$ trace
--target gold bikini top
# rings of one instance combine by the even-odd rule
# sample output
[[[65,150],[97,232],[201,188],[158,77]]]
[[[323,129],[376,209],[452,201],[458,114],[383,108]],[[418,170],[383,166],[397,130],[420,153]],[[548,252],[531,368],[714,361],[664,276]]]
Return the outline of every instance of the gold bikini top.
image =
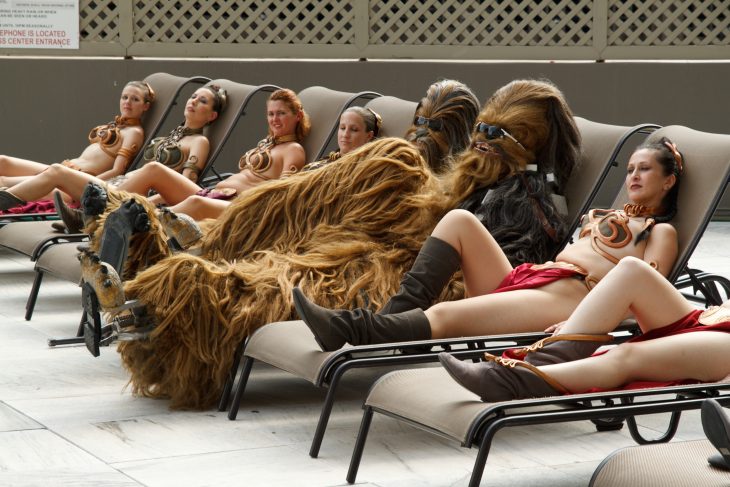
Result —
[[[603,248],[603,246],[610,248],[623,248],[633,240],[633,235],[628,224],[631,217],[642,217],[646,218],[642,231],[654,225],[654,219],[650,217],[652,210],[639,205],[625,205],[623,211],[612,209],[592,209],[582,218],[586,219],[578,237],[590,236],[591,245],[594,251],[616,265],[620,261]]]
[[[310,171],[316,169],[323,167],[339,159],[341,155],[339,151],[331,151],[328,156],[322,159],[308,163],[302,168],[302,172]]]
[[[271,154],[271,149],[277,145],[284,143],[298,140],[296,134],[284,135],[286,136],[277,137],[269,136],[259,141],[256,147],[246,152],[239,160],[239,170],[243,171],[245,169],[250,170],[253,175],[263,180],[268,180],[273,179],[263,174],[270,169],[272,161]],[[291,167],[286,169],[282,172],[282,176],[292,174],[298,171],[296,167]]]
[[[161,163],[170,168],[175,168],[188,159],[189,151],[180,144],[180,140],[185,137],[191,135],[202,134],[203,128],[192,129],[181,125],[177,127],[166,137],[159,137],[152,139],[145,149],[143,154],[145,162],[154,161]]]
[[[123,154],[129,158],[137,152],[138,148],[135,146],[129,151],[121,148],[122,142],[121,129],[127,127],[140,125],[140,119],[127,118],[116,115],[114,121],[92,128],[88,136],[89,144],[98,143],[101,150],[110,156],[116,158],[118,154]]]

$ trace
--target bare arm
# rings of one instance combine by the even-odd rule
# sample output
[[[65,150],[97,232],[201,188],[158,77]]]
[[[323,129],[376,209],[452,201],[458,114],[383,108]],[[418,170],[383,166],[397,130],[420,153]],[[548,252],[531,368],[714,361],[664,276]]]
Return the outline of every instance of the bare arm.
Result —
[[[663,276],[667,276],[675,264],[678,253],[677,233],[675,228],[671,225],[666,223],[662,223],[656,225],[652,230],[649,237],[645,251],[643,260],[651,265],[655,264],[657,269]]]
[[[284,148],[282,156],[282,164],[280,168],[280,172],[273,176],[276,178],[297,172],[304,166],[306,158],[305,152],[302,146],[296,142]]]
[[[132,161],[139,150],[144,140],[143,131],[136,127],[131,130],[127,131],[124,135],[122,146],[116,156],[112,168],[97,175],[98,179],[107,180],[124,173],[129,165]],[[133,155],[127,155],[131,153]]]
[[[206,164],[209,153],[210,145],[208,139],[202,135],[194,138],[191,142],[189,154],[187,161],[184,162],[184,168],[182,171],[182,175],[193,182],[198,182],[199,176]],[[193,167],[197,168],[197,172],[194,168]]]

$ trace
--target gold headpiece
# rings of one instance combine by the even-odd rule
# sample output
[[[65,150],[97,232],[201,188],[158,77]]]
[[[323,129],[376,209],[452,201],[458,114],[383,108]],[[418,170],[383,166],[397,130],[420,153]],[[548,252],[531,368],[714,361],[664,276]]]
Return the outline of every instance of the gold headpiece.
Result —
[[[665,140],[664,144],[672,153],[674,157],[677,166],[678,174],[682,174],[683,170],[683,158],[681,154],[678,150],[677,145],[671,141]]]

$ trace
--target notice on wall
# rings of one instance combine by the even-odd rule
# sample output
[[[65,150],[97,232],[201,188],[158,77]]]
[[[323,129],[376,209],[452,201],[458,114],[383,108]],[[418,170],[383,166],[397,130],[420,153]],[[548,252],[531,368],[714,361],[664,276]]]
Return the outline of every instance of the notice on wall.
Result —
[[[79,49],[79,7],[78,0],[0,0],[0,50],[4,48],[53,49]]]

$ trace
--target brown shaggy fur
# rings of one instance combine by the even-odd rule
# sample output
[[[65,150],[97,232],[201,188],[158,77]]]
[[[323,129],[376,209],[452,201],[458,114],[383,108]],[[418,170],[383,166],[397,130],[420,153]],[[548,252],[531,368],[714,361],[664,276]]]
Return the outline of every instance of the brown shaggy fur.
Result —
[[[328,166],[283,180],[273,181],[241,195],[208,232],[202,246],[205,259],[179,253],[141,272],[124,286],[128,297],[142,300],[159,322],[150,340],[120,343],[119,349],[125,366],[130,370],[133,392],[150,397],[169,397],[173,408],[206,408],[213,404],[219,395],[236,347],[246,335],[265,323],[292,318],[291,289],[299,284],[308,295],[317,297],[320,304],[331,307],[362,306],[364,294],[376,308],[381,306],[398,287],[401,276],[410,266],[423,241],[446,210],[437,181],[417,151],[403,139],[384,139],[370,143]],[[450,289],[448,298],[457,298],[463,290],[457,285]]]
[[[412,125],[406,133],[405,138],[417,147],[431,169],[437,174],[442,174],[451,169],[451,154],[458,154],[469,145],[471,132],[479,109],[479,101],[469,87],[459,81],[451,80],[442,80],[432,84],[428,89],[426,94],[419,103],[415,112],[414,121],[419,115],[439,122],[443,125],[438,131],[425,126]]]
[[[464,197],[473,193],[476,189],[490,186],[502,179],[524,171],[527,164],[537,163],[541,172],[555,172],[559,193],[568,179],[578,157],[580,137],[571,112],[561,92],[551,82],[531,80],[515,80],[496,91],[487,102],[476,121],[503,127],[525,147],[526,152],[508,138],[490,140],[493,151],[486,154],[474,149],[474,141],[486,141],[485,134],[472,132],[472,145],[457,157],[454,169],[447,177],[446,186],[452,205],[456,206]]]

